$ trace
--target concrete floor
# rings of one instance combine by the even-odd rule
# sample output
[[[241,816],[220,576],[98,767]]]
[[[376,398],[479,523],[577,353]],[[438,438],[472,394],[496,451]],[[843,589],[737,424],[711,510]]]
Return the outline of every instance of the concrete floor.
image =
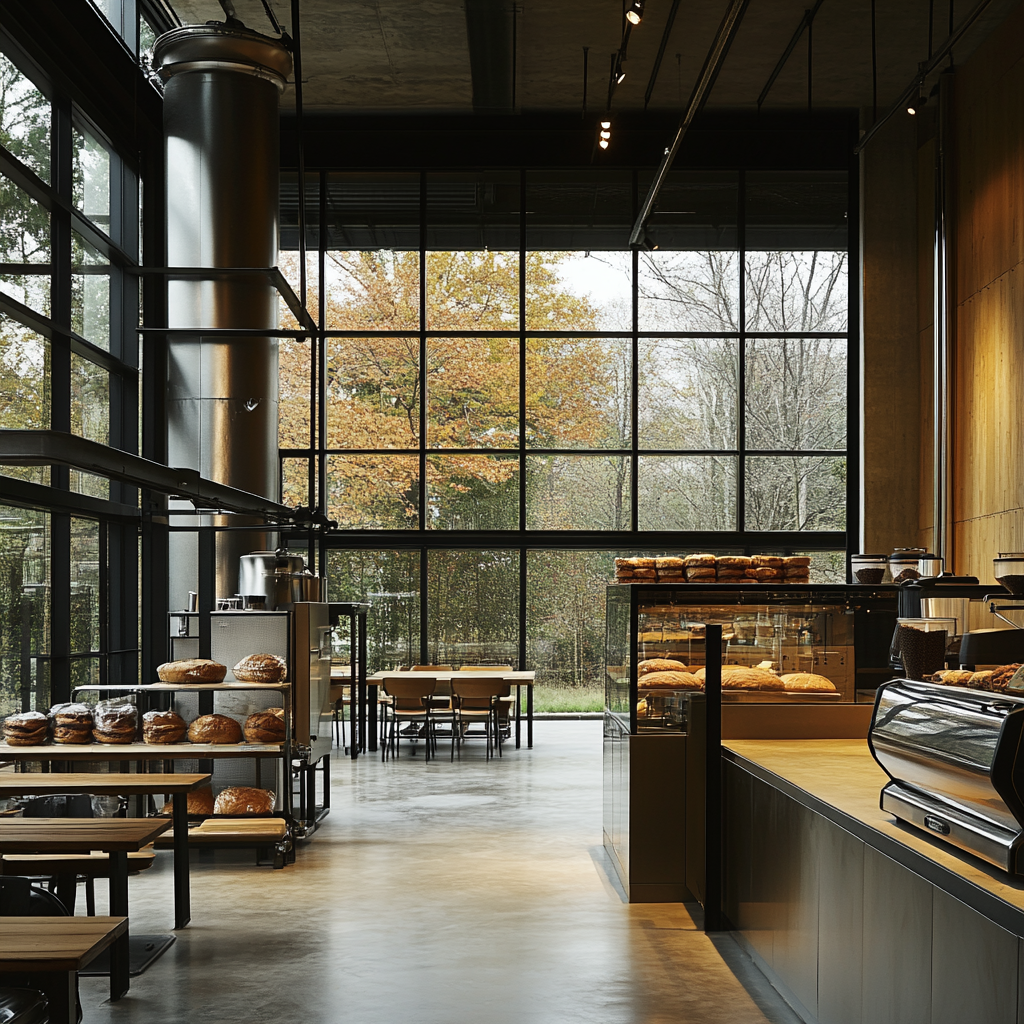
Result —
[[[304,1022],[491,1024],[629,1024],[795,1023],[797,1019],[727,935],[710,940],[697,930],[683,905],[626,905],[612,880],[601,844],[601,726],[600,722],[537,722],[534,750],[508,750],[504,759],[485,762],[480,743],[468,746],[461,763],[437,762],[334,759],[333,810],[314,840],[300,848],[296,864],[280,871],[255,866],[250,853],[192,855],[192,924],[117,1004],[105,1002],[106,979],[81,979],[85,1023]],[[168,931],[172,916],[170,853],[159,854],[157,867],[131,880],[131,928],[139,933]]]

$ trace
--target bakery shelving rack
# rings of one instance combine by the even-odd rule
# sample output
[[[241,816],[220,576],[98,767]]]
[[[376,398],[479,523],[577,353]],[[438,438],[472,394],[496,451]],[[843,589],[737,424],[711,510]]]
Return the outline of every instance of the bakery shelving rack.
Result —
[[[272,760],[280,763],[279,780],[275,787],[287,826],[287,836],[274,844],[274,865],[279,868],[294,860],[296,822],[293,811],[291,775],[293,706],[290,682],[272,683],[255,683],[233,681],[220,683],[86,684],[74,688],[73,696],[82,693],[159,695],[163,700],[145,701],[148,706],[139,708],[139,713],[172,703],[174,693],[188,693],[197,695],[200,714],[214,713],[216,694],[251,692],[267,694],[280,694],[285,711],[285,741],[280,744],[218,744],[202,743],[150,744],[138,741],[127,744],[48,744],[36,746],[12,746],[0,744],[3,759],[20,763],[41,762],[47,771],[62,763],[87,762],[137,763],[141,772],[149,771],[155,763],[160,771],[174,773],[176,761],[198,761],[200,772],[211,773],[214,761],[248,759],[255,760],[257,786],[262,782],[264,761]],[[253,845],[266,846],[265,842],[254,841]]]

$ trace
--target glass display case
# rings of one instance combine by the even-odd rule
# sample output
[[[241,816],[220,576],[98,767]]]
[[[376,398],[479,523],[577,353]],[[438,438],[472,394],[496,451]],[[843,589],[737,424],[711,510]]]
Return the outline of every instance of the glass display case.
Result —
[[[890,676],[889,647],[897,613],[897,587],[846,585],[728,585],[672,587],[661,584],[618,584],[607,587],[606,708],[631,733],[685,732],[685,693],[702,686],[706,657],[705,626],[720,623],[723,631],[723,703],[848,703],[873,700],[874,690]],[[649,671],[652,662],[663,671]]]

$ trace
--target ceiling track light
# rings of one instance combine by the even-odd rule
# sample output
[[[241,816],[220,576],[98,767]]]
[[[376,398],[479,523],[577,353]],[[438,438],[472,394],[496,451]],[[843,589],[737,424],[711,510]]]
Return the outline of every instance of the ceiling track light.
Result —
[[[621,54],[616,59],[614,74],[614,80],[616,85],[622,84],[626,76],[625,72],[622,66],[623,62],[623,58]]]
[[[632,25],[638,25],[642,20],[645,3],[645,0],[630,0],[629,6],[625,15],[627,21]]]
[[[603,151],[609,147],[611,135],[611,120],[603,120],[599,122],[600,127],[599,130],[598,145]]]

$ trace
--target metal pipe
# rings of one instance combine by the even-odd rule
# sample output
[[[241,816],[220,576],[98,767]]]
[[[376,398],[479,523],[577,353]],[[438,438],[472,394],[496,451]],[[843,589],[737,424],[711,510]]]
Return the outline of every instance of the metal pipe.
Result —
[[[905,88],[896,101],[885,114],[872,125],[854,149],[854,154],[859,154],[885,123],[898,111],[905,111],[907,102],[917,94],[921,84],[931,73],[937,69],[944,59],[990,4],[993,0],[981,0],[976,6],[950,35],[940,49],[922,66],[909,85]]]
[[[164,123],[167,176],[167,263],[172,268],[273,268],[277,262],[279,187],[278,101],[293,63],[283,42],[234,24],[211,23],[181,27],[159,37],[154,47],[154,64],[164,82]],[[170,462],[196,469],[206,478],[278,501],[278,340],[273,337],[249,337],[244,340],[169,335],[168,374],[168,449]],[[207,280],[181,277],[168,280],[168,328],[277,328],[278,320],[277,292],[267,274],[213,275]],[[258,530],[217,534],[216,594],[233,594],[237,589],[238,558],[247,551],[275,546],[275,535]],[[194,583],[194,553],[183,551],[172,559],[171,606],[180,606]],[[220,525],[217,518],[202,517],[196,525]]]
[[[757,100],[757,108],[760,109],[775,82],[795,48],[805,30],[810,28],[817,13],[824,0],[817,0],[813,9],[805,11],[788,45],[777,63]]]
[[[688,106],[670,146],[665,149],[663,157],[633,228],[629,241],[630,247],[643,245],[647,222],[653,211],[658,195],[685,135],[692,122],[703,107],[731,45],[750,0],[730,0],[728,8],[707,56],[690,98]]]
[[[939,108],[936,140],[934,193],[933,284],[933,549],[950,571],[954,571],[954,553],[952,519],[952,428],[951,415],[952,361],[955,338],[955,249],[950,157],[953,75],[950,69],[939,78]]]

